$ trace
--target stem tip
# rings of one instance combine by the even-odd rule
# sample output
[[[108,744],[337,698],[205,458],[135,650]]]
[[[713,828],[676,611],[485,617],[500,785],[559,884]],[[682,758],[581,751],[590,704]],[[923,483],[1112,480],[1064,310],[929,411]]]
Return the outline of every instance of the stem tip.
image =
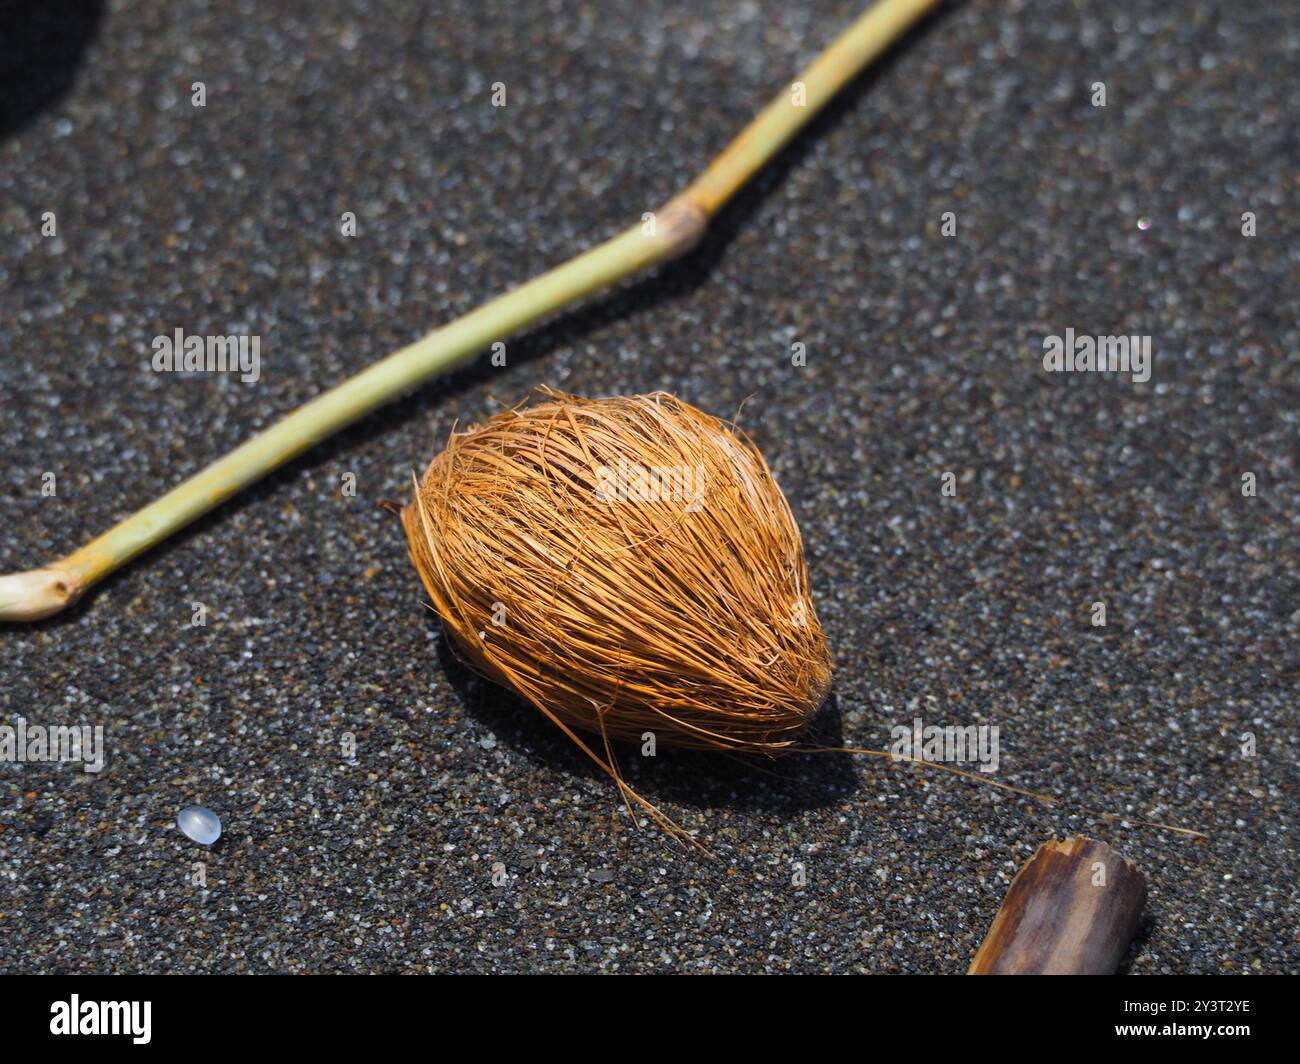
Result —
[[[0,621],[15,621],[22,622],[39,620],[58,613],[79,599],[83,590],[66,570],[54,566],[0,576]]]

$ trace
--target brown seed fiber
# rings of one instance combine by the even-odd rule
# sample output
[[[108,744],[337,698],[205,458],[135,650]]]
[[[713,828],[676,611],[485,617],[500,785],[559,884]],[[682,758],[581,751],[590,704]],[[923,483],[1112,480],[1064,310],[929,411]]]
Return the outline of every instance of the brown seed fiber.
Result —
[[[633,740],[651,731],[659,744],[775,755],[792,747],[824,699],[832,675],[829,653],[813,606],[798,527],[762,455],[744,433],[666,393],[589,400],[544,389],[539,402],[500,413],[478,428],[452,433],[446,449],[432,461],[402,517],[414,563],[456,649],[480,672],[518,692],[570,735],[638,801],[619,777],[610,740]],[[574,730],[601,736],[603,759]]]

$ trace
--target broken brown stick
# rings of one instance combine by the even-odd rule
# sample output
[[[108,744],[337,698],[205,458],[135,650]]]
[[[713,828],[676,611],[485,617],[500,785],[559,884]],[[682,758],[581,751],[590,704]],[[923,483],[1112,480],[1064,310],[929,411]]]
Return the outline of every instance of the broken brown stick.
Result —
[[[1146,896],[1146,880],[1136,864],[1112,850],[1108,844],[1084,837],[1045,842],[1018,872],[967,974],[974,975],[1011,974],[1114,974],[1136,932]]]

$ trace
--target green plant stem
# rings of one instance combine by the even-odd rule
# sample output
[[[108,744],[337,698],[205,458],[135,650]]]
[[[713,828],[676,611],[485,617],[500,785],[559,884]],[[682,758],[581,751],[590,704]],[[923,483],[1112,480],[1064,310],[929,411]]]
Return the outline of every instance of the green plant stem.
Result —
[[[654,221],[628,230],[440,328],[312,400],[78,550],[41,569],[0,576],[0,621],[32,621],[59,612],[112,572],[317,443],[431,377],[459,365],[488,346],[581,299],[690,250],[704,234],[710,218],[848,82],[939,1],[935,0],[882,0],[866,12],[733,140],[723,153],[684,192],[655,213]]]

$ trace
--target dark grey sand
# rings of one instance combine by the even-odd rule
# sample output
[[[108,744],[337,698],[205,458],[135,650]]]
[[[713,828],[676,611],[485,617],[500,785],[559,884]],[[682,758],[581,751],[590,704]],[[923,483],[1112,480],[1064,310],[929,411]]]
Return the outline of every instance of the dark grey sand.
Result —
[[[109,581],[65,618],[0,632],[0,723],[103,723],[108,767],[0,764],[0,969],[8,971],[964,971],[1018,866],[1050,836],[1087,831],[1137,859],[1151,880],[1146,929],[1124,967],[1136,973],[1297,971],[1298,542],[1296,296],[1300,15],[1292,5],[1147,1],[1108,5],[973,1],[946,12],[852,90],[724,215],[693,259],[510,342],[506,368],[478,365],[364,421]],[[52,45],[22,45],[0,136],[0,448],[4,515],[0,570],[23,569],[67,552],[333,382],[658,207],[857,12],[857,2],[645,3],[632,6],[510,3],[111,3],[79,55],[75,20]],[[1055,810],[942,775],[827,754],[756,767],[714,756],[623,752],[628,779],[717,853],[712,862],[628,821],[606,780],[532,710],[452,663],[382,498],[399,498],[454,424],[480,419],[541,383],[592,395],[668,388],[712,413],[736,412],[770,459],[804,530],[818,609],[838,666],[821,736],[880,747],[900,722],[998,724],[1002,781],[1061,795]],[[262,343],[261,381],[153,373],[150,341],[179,327],[193,334],[257,333]],[[1044,372],[1043,338],[1065,332],[1152,336],[1152,377]],[[197,800],[222,815],[226,836],[208,853],[176,832],[176,810]],[[1078,812],[1080,806],[1200,826],[1208,843]],[[359,217],[356,239],[339,235],[342,211]],[[58,237],[39,235],[45,210],[57,213]]]

